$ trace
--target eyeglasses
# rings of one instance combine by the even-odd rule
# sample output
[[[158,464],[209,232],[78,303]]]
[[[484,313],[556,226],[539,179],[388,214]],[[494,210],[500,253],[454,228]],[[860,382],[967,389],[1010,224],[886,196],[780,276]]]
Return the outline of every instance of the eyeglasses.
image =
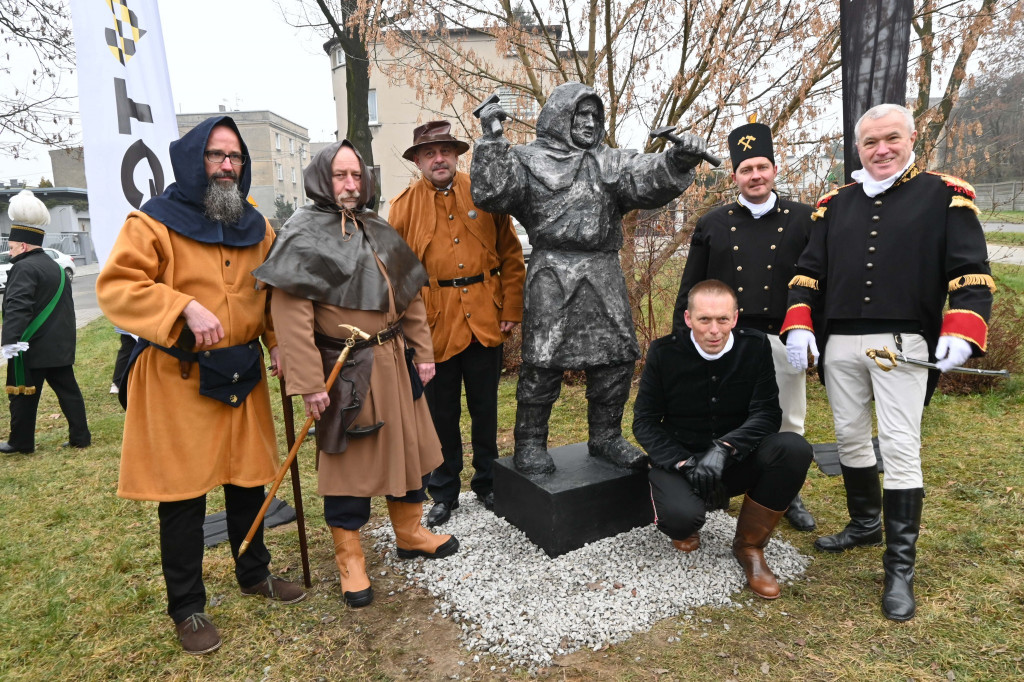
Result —
[[[210,150],[204,152],[204,156],[207,162],[219,165],[227,158],[233,166],[243,166],[246,162],[246,156],[240,153],[235,153],[227,154],[221,151]]]

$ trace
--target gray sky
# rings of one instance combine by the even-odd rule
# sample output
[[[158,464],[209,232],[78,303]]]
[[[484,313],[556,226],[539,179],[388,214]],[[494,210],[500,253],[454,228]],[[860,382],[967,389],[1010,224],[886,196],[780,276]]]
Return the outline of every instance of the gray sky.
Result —
[[[222,103],[230,110],[270,110],[308,129],[312,141],[334,140],[336,121],[330,74],[330,60],[321,48],[325,38],[287,25],[273,0],[175,0],[159,4],[176,113],[216,111]],[[34,185],[43,177],[53,180],[49,159],[45,149],[37,148],[18,160],[0,157],[0,177],[6,181],[16,177]],[[236,36],[240,45],[232,46],[231,36]]]

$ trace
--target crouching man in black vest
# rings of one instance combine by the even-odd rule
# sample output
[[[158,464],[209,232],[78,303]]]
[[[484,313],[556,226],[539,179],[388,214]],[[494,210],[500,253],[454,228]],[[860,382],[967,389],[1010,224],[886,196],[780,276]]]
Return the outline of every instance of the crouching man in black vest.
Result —
[[[764,333],[744,328],[732,333],[738,318],[737,296],[729,286],[718,280],[707,280],[691,287],[684,317],[686,327],[655,341],[650,347],[634,409],[633,433],[650,456],[653,466],[649,475],[656,524],[680,551],[691,552],[700,547],[699,529],[705,524],[706,510],[720,508],[734,495],[744,494],[732,552],[743,568],[752,591],[763,599],[777,599],[781,590],[763,555],[771,534],[804,481],[812,456],[811,446],[798,433],[779,433],[781,414],[770,343]]]

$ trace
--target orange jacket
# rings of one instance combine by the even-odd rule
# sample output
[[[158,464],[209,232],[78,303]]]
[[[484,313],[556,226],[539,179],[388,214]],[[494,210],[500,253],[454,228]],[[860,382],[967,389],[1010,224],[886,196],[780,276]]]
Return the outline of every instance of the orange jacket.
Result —
[[[505,340],[498,324],[502,321],[520,322],[522,318],[522,295],[525,271],[521,245],[508,216],[488,213],[476,207],[471,200],[469,176],[456,171],[451,190],[438,191],[424,178],[415,181],[392,200],[388,220],[411,247],[429,272],[430,283],[422,292],[432,337],[436,362],[445,361],[468,347],[474,337],[487,348],[497,346]],[[481,275],[485,281],[460,287],[438,285],[438,281]],[[489,275],[493,269],[500,269],[499,275]]]

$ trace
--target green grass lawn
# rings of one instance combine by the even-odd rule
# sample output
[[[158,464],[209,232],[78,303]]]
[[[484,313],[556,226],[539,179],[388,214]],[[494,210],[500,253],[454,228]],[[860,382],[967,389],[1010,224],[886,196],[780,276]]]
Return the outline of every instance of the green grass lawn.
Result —
[[[983,211],[979,217],[982,222],[995,222],[1020,223],[1024,223],[1024,211]]]
[[[0,458],[0,505],[4,520],[0,545],[0,680],[251,680],[530,679],[526,671],[501,671],[506,662],[483,655],[478,662],[458,645],[459,625],[434,614],[434,601],[421,589],[397,590],[404,582],[372,554],[368,557],[378,599],[371,607],[354,611],[342,605],[330,537],[323,524],[309,444],[300,453],[314,581],[311,598],[290,608],[239,596],[226,544],[206,551],[205,576],[213,616],[225,640],[220,652],[196,659],[180,652],[167,617],[157,542],[156,504],[126,501],[115,497],[123,413],[108,389],[118,341],[111,325],[102,318],[80,331],[76,371],[86,398],[94,446],[84,451],[59,449],[68,434],[51,390],[43,391],[35,454]],[[737,596],[738,609],[698,609],[690,617],[669,618],[626,642],[598,651],[580,651],[537,673],[542,680],[856,679],[1019,680],[1024,672],[1024,480],[1024,382],[1016,376],[993,394],[960,398],[937,396],[924,415],[922,449],[927,490],[917,568],[918,615],[905,625],[886,621],[878,608],[882,585],[881,548],[867,548],[834,557],[813,551],[814,533],[797,533],[783,524],[778,533],[814,559],[803,579],[785,588],[780,600],[747,604],[749,593]],[[812,469],[803,496],[824,533],[838,532],[846,518],[842,482]],[[550,423],[552,447],[586,438],[584,387],[566,386]],[[296,581],[301,575],[295,526],[289,525],[266,533],[275,571]],[[809,385],[808,438],[813,441],[833,440],[831,417],[822,387],[813,379]],[[511,454],[515,377],[501,381],[500,445],[503,455]],[[209,495],[210,514],[223,506],[220,492]],[[376,500],[373,522],[381,522],[383,505]],[[292,501],[288,481],[279,496]]]

